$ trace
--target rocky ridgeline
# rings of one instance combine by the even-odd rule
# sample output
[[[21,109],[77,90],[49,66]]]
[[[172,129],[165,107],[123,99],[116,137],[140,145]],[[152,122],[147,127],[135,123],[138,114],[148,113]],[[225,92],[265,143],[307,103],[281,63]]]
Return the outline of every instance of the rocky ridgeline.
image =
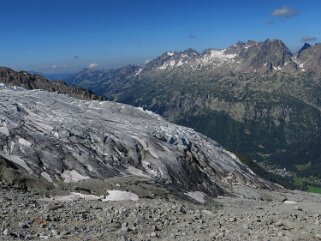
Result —
[[[41,89],[46,90],[52,92],[58,92],[63,94],[67,94],[74,97],[82,99],[93,100],[102,100],[103,98],[97,96],[93,93],[85,89],[78,87],[71,87],[67,85],[62,81],[51,81],[37,74],[31,74],[24,71],[18,72],[6,67],[0,67],[0,82],[10,86],[19,86],[23,87],[27,89]]]

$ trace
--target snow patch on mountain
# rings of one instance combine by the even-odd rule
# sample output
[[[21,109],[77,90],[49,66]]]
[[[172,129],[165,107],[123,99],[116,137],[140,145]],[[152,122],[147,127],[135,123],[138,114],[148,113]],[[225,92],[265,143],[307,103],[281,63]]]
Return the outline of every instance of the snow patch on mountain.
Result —
[[[196,201],[200,203],[205,203],[205,200],[206,194],[202,192],[198,191],[193,191],[195,192],[189,192],[185,193],[185,195]]]
[[[205,51],[205,53],[197,59],[197,64],[206,65],[204,66],[210,65],[219,66],[225,63],[234,61],[237,55],[238,54],[230,54],[226,53],[227,51],[227,49],[223,49],[219,50],[215,49],[212,49]]]
[[[81,175],[78,171],[74,170],[65,170],[61,175],[61,177],[65,180],[63,181],[67,183],[74,182],[78,182],[82,180],[90,179],[90,177]]]
[[[135,76],[138,76],[143,70],[143,68],[140,68],[136,71]]]
[[[173,56],[174,54],[174,52],[167,52],[168,57],[169,56]]]
[[[101,197],[93,195],[88,195],[80,193],[75,192],[71,192],[71,193],[67,195],[63,195],[55,196],[50,198],[46,198],[40,199],[40,201],[51,202],[72,202],[80,200],[89,201],[93,201],[100,200],[104,197]]]
[[[293,57],[292,59],[297,65],[300,71],[301,70],[303,72],[305,72],[306,71],[304,67],[304,62],[300,61],[297,57],[298,56]]]
[[[230,62],[234,62],[236,57],[237,57],[237,54],[233,54],[227,53],[227,49],[223,49],[219,50],[215,49],[211,49],[206,51],[201,55],[197,53],[190,50],[189,54],[187,54],[183,52],[173,53],[175,52],[167,52],[167,57],[170,57],[164,61],[161,66],[158,67],[159,70],[175,69],[173,68],[178,67],[185,65],[188,65],[194,68],[196,66],[209,66],[207,65],[219,66],[225,63]]]

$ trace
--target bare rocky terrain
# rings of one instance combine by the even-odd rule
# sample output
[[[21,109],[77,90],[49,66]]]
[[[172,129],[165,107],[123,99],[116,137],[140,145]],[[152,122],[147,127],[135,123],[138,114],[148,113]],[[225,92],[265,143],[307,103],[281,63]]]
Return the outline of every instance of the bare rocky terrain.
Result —
[[[23,71],[18,72],[12,69],[5,67],[0,67],[0,82],[10,86],[21,86],[27,89],[41,89],[46,90],[50,92],[57,92],[65,94],[78,98],[88,100],[103,100],[103,98],[97,96],[91,92],[86,89],[77,87],[71,87],[66,84],[62,81],[51,81],[38,74],[33,74]]]
[[[219,196],[216,200],[206,196],[203,203],[184,196],[179,196],[165,189],[150,184],[129,179],[121,179],[115,178],[103,184],[111,189],[124,190],[140,195],[138,200],[104,201],[102,196],[97,200],[82,190],[69,187],[64,190],[47,193],[41,192],[28,192],[5,188],[0,188],[0,240],[7,240],[133,240],[200,240],[310,240],[321,240],[321,199],[320,195],[300,192],[278,191],[270,191],[241,186],[233,186],[234,191],[239,193],[235,196]],[[67,191],[73,190],[74,195],[70,196]],[[86,183],[78,184],[78,187]]]

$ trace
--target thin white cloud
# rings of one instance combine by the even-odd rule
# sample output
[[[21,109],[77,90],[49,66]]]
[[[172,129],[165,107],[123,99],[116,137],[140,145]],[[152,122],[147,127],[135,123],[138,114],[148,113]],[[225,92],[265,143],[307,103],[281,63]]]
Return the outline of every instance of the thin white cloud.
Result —
[[[275,9],[272,13],[272,16],[281,17],[288,17],[286,18],[292,17],[298,14],[298,11],[292,8],[290,8],[286,6],[283,7]]]
[[[301,42],[313,42],[317,40],[317,38],[316,37],[305,35],[307,36],[303,36],[300,41]]]
[[[48,68],[49,69],[56,70],[60,69],[64,69],[68,68],[68,65],[57,65],[55,64]]]
[[[98,67],[99,65],[95,63],[91,63],[88,67],[90,69]]]

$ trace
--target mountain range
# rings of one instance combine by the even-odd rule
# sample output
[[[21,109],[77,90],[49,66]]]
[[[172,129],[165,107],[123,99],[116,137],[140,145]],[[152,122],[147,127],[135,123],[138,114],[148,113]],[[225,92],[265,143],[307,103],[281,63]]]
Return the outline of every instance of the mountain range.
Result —
[[[65,80],[67,83],[90,89],[96,94],[115,101],[142,107],[155,112],[176,123],[194,128],[200,132],[216,140],[226,148],[261,162],[275,163],[303,176],[320,176],[321,164],[321,149],[318,145],[321,135],[321,80],[321,44],[310,45],[306,43],[297,53],[292,53],[281,40],[268,40],[262,42],[250,41],[237,43],[225,49],[207,49],[200,53],[192,49],[188,49],[184,51],[169,51],[141,66],[131,65],[109,70],[99,69],[85,69]]]

